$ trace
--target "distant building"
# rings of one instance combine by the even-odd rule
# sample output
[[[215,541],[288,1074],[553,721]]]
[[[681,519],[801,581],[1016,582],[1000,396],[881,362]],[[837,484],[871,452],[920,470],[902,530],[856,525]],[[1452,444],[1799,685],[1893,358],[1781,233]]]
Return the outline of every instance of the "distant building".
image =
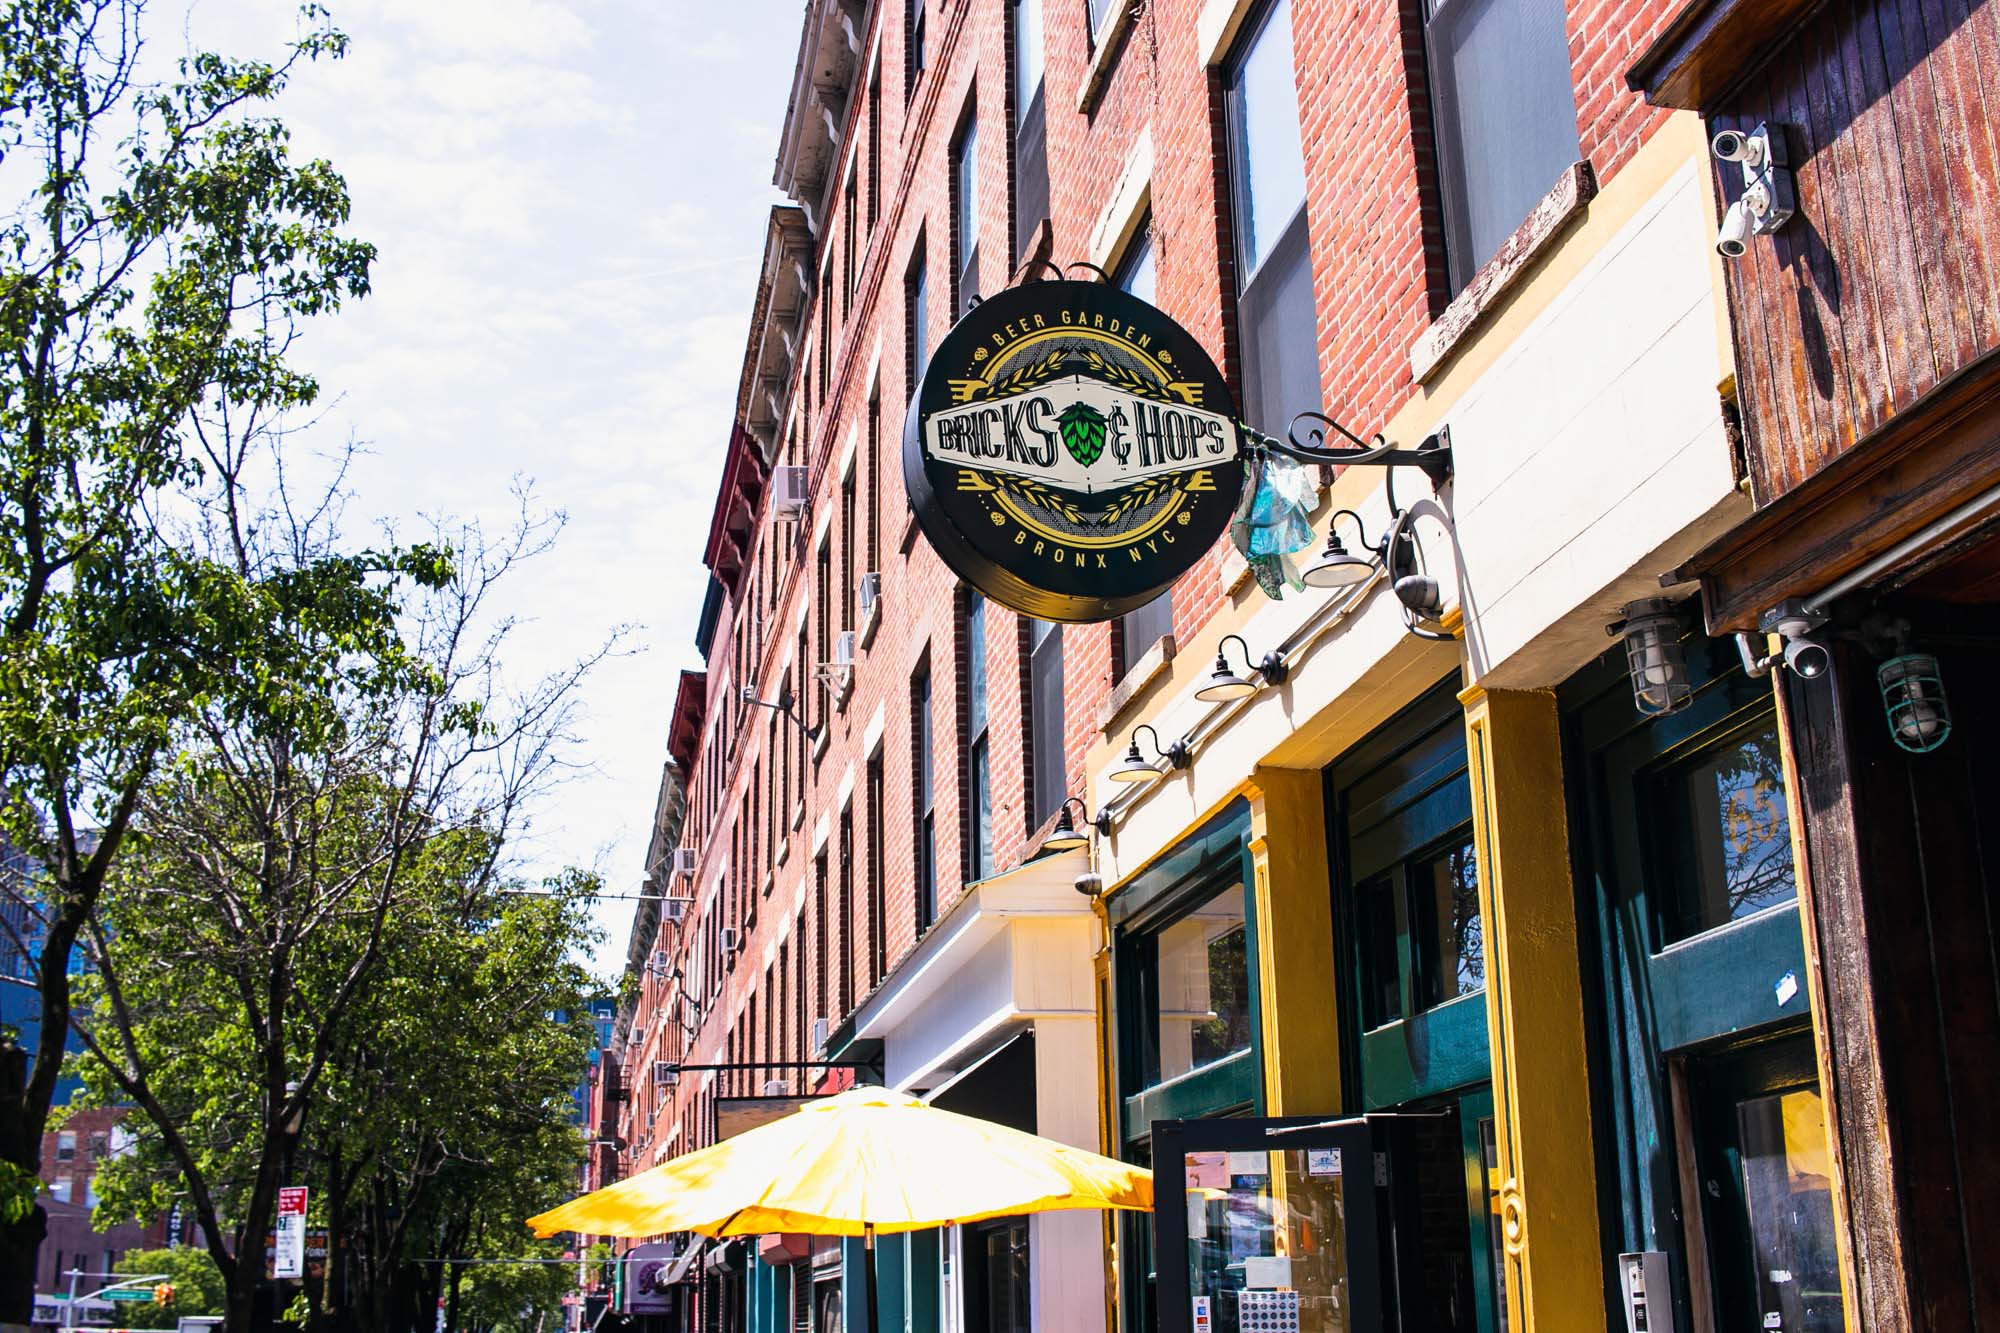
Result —
[[[79,1269],[84,1274],[78,1288],[87,1291],[106,1285],[92,1276],[109,1272],[132,1250],[162,1248],[170,1243],[170,1218],[164,1214],[145,1226],[127,1222],[100,1232],[94,1228],[90,1215],[98,1200],[94,1182],[100,1165],[128,1149],[129,1136],[120,1123],[128,1113],[124,1108],[92,1108],[71,1113],[62,1126],[43,1135],[42,1178],[48,1190],[42,1201],[48,1216],[48,1232],[38,1254],[37,1294],[66,1297],[70,1288],[69,1269]]]

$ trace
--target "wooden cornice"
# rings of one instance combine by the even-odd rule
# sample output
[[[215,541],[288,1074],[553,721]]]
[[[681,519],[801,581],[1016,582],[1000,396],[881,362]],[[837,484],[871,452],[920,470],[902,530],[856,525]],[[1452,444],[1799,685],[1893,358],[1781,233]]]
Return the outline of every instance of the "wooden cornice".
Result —
[[[1707,112],[1747,77],[1802,22],[1821,6],[1825,0],[1689,0],[1625,74],[1627,84],[1654,105]]]
[[[1785,598],[1816,593],[1978,494],[2000,484],[2000,350],[1977,359],[1792,490],[1773,501],[1662,580],[1665,584],[1700,580],[1709,633],[1754,629],[1760,613]]]

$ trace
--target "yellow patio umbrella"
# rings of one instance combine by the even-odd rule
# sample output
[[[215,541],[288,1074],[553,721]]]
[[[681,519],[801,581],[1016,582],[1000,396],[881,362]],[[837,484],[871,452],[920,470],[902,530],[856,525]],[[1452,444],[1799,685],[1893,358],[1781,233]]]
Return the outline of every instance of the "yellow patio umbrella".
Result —
[[[715,1237],[778,1233],[866,1237],[866,1283],[871,1322],[876,1314],[873,1236],[1038,1212],[1074,1209],[1151,1209],[1152,1180],[1150,1171],[996,1124],[928,1106],[912,1096],[865,1086],[811,1103],[790,1116],[677,1158],[527,1220],[539,1237],[568,1232],[634,1237],[689,1231]]]

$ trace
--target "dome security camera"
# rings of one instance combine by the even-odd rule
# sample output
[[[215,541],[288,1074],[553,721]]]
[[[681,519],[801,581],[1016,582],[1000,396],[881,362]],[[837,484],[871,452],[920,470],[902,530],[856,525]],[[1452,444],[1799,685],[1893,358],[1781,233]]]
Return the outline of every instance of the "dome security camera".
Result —
[[[1826,647],[1809,638],[1801,636],[1788,639],[1784,648],[1784,659],[1787,667],[1801,678],[1807,680],[1817,679],[1826,673],[1830,665],[1830,654]]]

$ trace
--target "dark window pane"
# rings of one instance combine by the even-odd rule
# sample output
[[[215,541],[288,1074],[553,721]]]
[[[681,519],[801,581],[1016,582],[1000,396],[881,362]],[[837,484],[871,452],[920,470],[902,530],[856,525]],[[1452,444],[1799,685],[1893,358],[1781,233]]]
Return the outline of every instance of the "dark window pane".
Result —
[[[1422,987],[1420,1007],[1427,1008],[1479,990],[1484,986],[1483,936],[1473,844],[1468,838],[1412,865],[1410,882],[1418,900],[1418,916],[1424,931],[1415,944],[1426,952],[1418,961]]]
[[[1029,99],[1019,104],[1015,149],[1015,241],[1018,259],[1025,255],[1037,226],[1049,215],[1049,184],[1047,163],[1044,96],[1038,80]]]
[[[1122,661],[1118,664],[1121,675],[1130,669],[1166,635],[1173,631],[1173,595],[1170,587],[1155,598],[1121,618]]]
[[[969,599],[965,622],[965,646],[967,658],[966,690],[968,705],[968,723],[970,736],[975,739],[983,735],[988,726],[986,644],[984,617],[984,599],[974,593]]]
[[[995,869],[992,840],[992,801],[989,747],[983,735],[974,744],[970,752],[968,768],[971,815],[970,842],[970,878],[983,879],[992,875]]]
[[[1242,335],[1246,418],[1253,427],[1283,437],[1294,415],[1322,407],[1316,335],[1316,317],[1304,216],[1300,210],[1262,268],[1238,297],[1238,322]]]
[[[908,339],[911,370],[909,390],[913,399],[928,362],[927,331],[927,272],[920,260],[908,280],[906,290],[906,331]]]
[[[1042,0],[1015,0],[1015,77],[1014,90],[1017,107],[1025,107],[1042,87],[1044,66],[1044,39]]]
[[[1754,1251],[1758,1310],[1764,1314],[1764,1327],[1810,1333],[1838,1333],[1845,1325],[1837,1257],[1823,1102],[1816,1087],[1746,1100],[1738,1105],[1743,1193]]]
[[[1116,286],[1150,304],[1156,303],[1156,289],[1154,253],[1151,236],[1151,219],[1149,214],[1141,222],[1127,249],[1116,276]]]
[[[1665,925],[1670,939],[1683,938],[1794,900],[1796,891],[1783,771],[1776,727],[1768,722],[1748,735],[1742,735],[1670,772],[1665,779],[1667,808],[1677,816],[1664,831],[1666,843],[1683,849],[1679,908]]]
[[[1432,0],[1426,38],[1434,94],[1448,236],[1447,251],[1454,289],[1462,288],[1528,215],[1580,152],[1563,0]]]
[[[959,139],[954,166],[954,241],[958,257],[956,310],[961,310],[977,289],[978,226],[977,171],[977,123],[968,119]]]
[[[1061,626],[1035,620],[1031,624],[1030,688],[1032,780],[1033,807],[1029,824],[1038,828],[1067,796],[1066,787],[1063,638]]]
[[[1401,904],[1393,877],[1383,876],[1359,886],[1356,896],[1364,1029],[1374,1029],[1403,1016],[1399,941]]]
[[[1237,59],[1228,80],[1236,225],[1242,272],[1251,281],[1305,201],[1305,183],[1294,66],[1290,0],[1275,0]]]
[[[1157,939],[1158,990],[1157,1033],[1160,1078],[1162,1082],[1250,1047],[1251,1022],[1243,887],[1238,883],[1227,888],[1193,912],[1161,930]]]

